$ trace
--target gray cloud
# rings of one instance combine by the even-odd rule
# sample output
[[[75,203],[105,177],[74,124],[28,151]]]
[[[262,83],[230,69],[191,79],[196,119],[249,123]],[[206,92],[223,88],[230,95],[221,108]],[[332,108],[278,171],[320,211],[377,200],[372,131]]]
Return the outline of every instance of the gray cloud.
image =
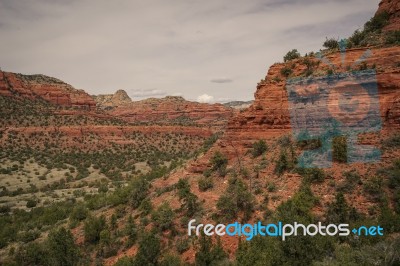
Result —
[[[216,99],[227,97],[240,100],[252,100],[257,82],[264,77],[269,66],[275,62],[282,61],[282,56],[289,50],[296,48],[302,53],[319,50],[326,37],[347,37],[373,15],[378,6],[379,0],[304,0],[285,1],[271,0],[217,0],[211,1],[189,0],[151,0],[147,1],[131,0],[110,1],[106,0],[53,1],[47,0],[0,0],[0,67],[5,70],[30,74],[41,73],[59,78],[92,94],[111,93],[118,88],[126,88],[134,98],[132,89],[141,88],[146,92],[157,88],[165,93],[148,95],[152,97],[160,97],[178,92],[188,99],[196,99],[200,95],[211,95]],[[217,82],[210,82],[209,77],[225,77],[234,77],[234,82],[224,88]],[[137,97],[146,97],[147,93],[136,92]]]
[[[233,80],[229,78],[214,78],[216,79],[211,79],[210,82],[215,83],[229,83],[233,82]]]
[[[166,92],[162,90],[156,89],[153,89],[149,90],[140,90],[130,91],[129,95],[133,96],[134,97],[142,98],[151,97],[159,97],[167,95],[167,92]]]

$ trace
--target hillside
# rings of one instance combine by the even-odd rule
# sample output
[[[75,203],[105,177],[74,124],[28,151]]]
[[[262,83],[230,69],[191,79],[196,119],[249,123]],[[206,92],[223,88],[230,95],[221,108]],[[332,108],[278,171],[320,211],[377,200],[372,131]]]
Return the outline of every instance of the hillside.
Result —
[[[1,96],[2,112],[0,143],[1,170],[0,263],[7,265],[47,265],[61,261],[69,265],[382,265],[400,265],[400,74],[399,1],[383,0],[373,18],[342,43],[327,38],[322,51],[301,56],[295,49],[284,56],[283,62],[272,65],[262,80],[255,85],[254,102],[239,111],[233,109],[246,103],[218,104],[210,105],[187,101],[181,97],[132,101],[121,90],[115,94],[92,97],[57,80],[40,76],[34,83],[13,73],[3,73]],[[385,235],[376,237],[352,235],[345,237],[300,236],[290,237],[285,241],[275,237],[256,237],[246,242],[245,236],[199,237],[187,235],[188,222],[194,218],[197,223],[279,223],[348,223],[352,229],[362,226],[381,225]],[[317,149],[327,150],[329,165],[324,167],[301,168],[302,156]],[[371,155],[352,163],[355,145],[367,150],[372,146],[380,151],[379,159]],[[80,94],[84,100],[80,101],[74,95]],[[50,93],[42,93],[47,87]]]

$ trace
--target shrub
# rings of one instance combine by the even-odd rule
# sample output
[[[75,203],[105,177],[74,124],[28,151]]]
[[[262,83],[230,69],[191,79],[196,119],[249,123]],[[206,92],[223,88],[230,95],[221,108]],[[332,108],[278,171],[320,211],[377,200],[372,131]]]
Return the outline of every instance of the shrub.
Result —
[[[326,220],[331,223],[344,223],[349,221],[349,215],[350,209],[344,196],[343,193],[340,192],[336,194],[334,202],[328,205],[328,208],[326,214]]]
[[[286,171],[290,169],[288,156],[287,155],[286,151],[282,150],[281,151],[279,157],[279,158],[276,162],[275,169],[275,173],[279,175],[281,175]]]
[[[141,202],[141,203],[139,207],[140,210],[142,215],[145,216],[149,214],[153,209],[153,207],[151,201],[147,198],[145,199]]]
[[[187,211],[187,215],[190,216],[194,215],[200,208],[199,204],[198,203],[198,197],[191,192],[190,190],[190,186],[187,179],[179,179],[177,186],[179,199],[182,201],[182,208],[186,210]],[[208,179],[210,178],[205,178]]]
[[[391,44],[391,45],[395,44],[396,45],[400,44],[400,30],[396,30],[398,31],[391,31],[387,33],[385,43],[387,44]]]
[[[282,76],[287,77],[289,77],[293,72],[293,70],[287,67],[283,67],[285,68],[282,68],[280,72]]]
[[[338,136],[340,137],[334,137],[333,140],[332,144],[333,150],[332,157],[334,161],[342,163],[346,163],[347,161],[347,138],[343,136]]]
[[[385,26],[388,24],[389,20],[389,14],[385,11],[377,14],[372,18],[364,25],[364,29],[366,32],[370,32],[379,31]]]
[[[252,153],[253,157],[257,157],[261,155],[265,152],[267,151],[268,147],[265,141],[264,140],[260,140],[254,143],[253,142],[253,146]]]
[[[76,205],[72,211],[70,217],[71,220],[76,221],[81,221],[87,218],[88,214],[88,210],[84,205],[80,204],[78,205]]]
[[[322,182],[324,181],[326,177],[325,173],[322,169],[316,168],[303,168],[298,170],[299,174],[300,174],[304,177],[305,181],[313,183],[314,182]]]
[[[233,219],[237,216],[238,210],[237,204],[236,203],[234,199],[229,195],[222,195],[218,200],[217,204],[216,205],[218,209],[221,213],[224,218],[228,220],[232,220]]]
[[[104,216],[97,217],[91,216],[85,221],[84,228],[84,232],[85,242],[90,243],[97,243],[100,239],[100,232],[106,228],[106,221],[104,217]]]
[[[158,260],[161,253],[161,247],[160,240],[154,233],[150,232],[151,233],[145,233],[140,240],[137,254],[134,260],[134,264],[132,265],[156,265],[158,264]]]
[[[344,182],[340,185],[338,186],[337,190],[341,192],[348,192],[346,193],[353,191],[355,187],[358,183],[360,185],[362,184],[360,176],[356,171],[350,171],[343,173],[343,175],[345,178]]]
[[[74,238],[71,232],[62,227],[55,231],[51,231],[45,244],[47,249],[48,249],[49,253],[48,265],[78,265],[80,258],[80,252],[78,246],[74,243]]]
[[[195,264],[198,265],[221,265],[217,262],[220,262],[226,258],[227,258],[227,255],[223,249],[219,237],[216,245],[213,245],[211,238],[204,235],[201,235],[199,241],[199,248],[195,256]]]
[[[27,199],[26,207],[28,208],[32,208],[37,206],[37,201],[33,199],[29,199],[28,201]]]
[[[124,232],[127,237],[128,235],[128,246],[130,246],[134,244],[137,238],[137,234],[138,234],[136,226],[132,217],[133,216],[129,216],[127,222],[125,226]]]
[[[210,160],[210,162],[212,165],[212,170],[215,171],[219,171],[217,172],[221,175],[219,176],[225,176],[226,174],[226,169],[228,162],[228,160],[225,155],[218,151],[214,153],[214,154]]]
[[[270,182],[267,184],[267,188],[268,192],[275,192],[276,190],[276,184],[272,182]]]
[[[135,178],[130,185],[131,191],[129,198],[130,196],[130,201],[133,208],[135,208],[139,207],[141,203],[146,197],[148,193],[149,186],[149,182],[142,177],[138,177],[140,178]]]
[[[339,44],[337,40],[333,38],[328,39],[328,37],[323,44],[323,48],[324,47],[328,49],[337,49],[339,48]]]
[[[179,238],[176,242],[176,249],[178,252],[178,253],[182,254],[184,252],[189,249],[190,245],[189,240],[186,238]]]
[[[300,58],[300,54],[297,49],[294,49],[290,51],[284,56],[284,62],[290,61],[295,59]]]
[[[208,177],[209,178],[205,177],[201,177],[200,179],[199,177],[198,184],[199,190],[203,192],[209,189],[213,188],[213,182],[212,178]]]
[[[162,231],[164,231],[172,228],[174,216],[174,212],[171,208],[168,203],[164,203],[158,207],[157,210],[153,211],[152,215],[152,219],[156,226]]]
[[[390,137],[383,141],[383,145],[387,148],[391,148],[400,147],[400,133],[399,135],[398,133]]]
[[[373,177],[368,180],[368,181],[364,183],[364,191],[368,194],[371,199],[378,202],[382,202],[384,196],[383,185],[383,181],[381,178],[375,177]]]
[[[254,197],[249,191],[245,183],[241,179],[233,178],[229,180],[229,184],[223,195],[222,194],[216,205],[218,210],[219,210],[220,216],[224,217],[227,220],[231,220],[237,216],[240,210],[243,212],[245,220],[249,218],[254,209]]]

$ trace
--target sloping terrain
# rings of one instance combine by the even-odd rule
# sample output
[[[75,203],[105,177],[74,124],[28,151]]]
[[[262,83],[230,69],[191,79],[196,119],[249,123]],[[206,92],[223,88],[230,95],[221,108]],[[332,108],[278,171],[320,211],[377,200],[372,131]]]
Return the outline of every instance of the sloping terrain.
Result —
[[[6,187],[34,180],[43,188],[48,180],[64,174],[67,180],[59,183],[72,187],[80,180],[87,180],[88,190],[74,192],[67,199],[43,208],[37,207],[42,191],[26,186],[33,198],[19,199],[29,212],[17,210],[18,202],[11,207],[3,204],[1,220],[1,262],[12,265],[48,265],[55,261],[66,261],[70,264],[143,265],[398,265],[400,261],[400,133],[400,41],[398,31],[398,1],[383,0],[375,16],[359,31],[347,39],[345,61],[336,40],[324,43],[323,58],[330,61],[330,66],[313,53],[303,56],[292,50],[284,58],[285,62],[272,65],[266,76],[256,87],[255,100],[250,107],[235,113],[228,121],[222,106],[188,103],[178,96],[122,104],[101,110],[89,110],[78,120],[65,120],[67,127],[59,126],[60,117],[77,110],[52,110],[48,119],[18,119],[11,110],[2,130],[1,140],[4,148],[2,175],[23,181],[9,180],[3,189],[4,197],[13,197]],[[382,153],[379,161],[371,163],[362,162],[348,163],[349,148],[346,135],[334,137],[332,141],[332,166],[324,169],[298,167],[299,158],[304,151],[322,146],[320,138],[300,140],[293,137],[294,124],[291,119],[290,80],[297,79],[324,80],[358,72],[375,74],[378,93],[381,128],[377,131],[359,134],[357,144],[376,146]],[[381,225],[385,232],[383,237],[294,237],[284,241],[270,237],[258,237],[246,242],[243,237],[187,237],[187,225],[191,218],[203,223],[256,222],[348,223],[353,227],[364,225]],[[223,135],[211,135],[213,130],[224,124],[215,123],[208,129],[201,129],[203,125],[224,120],[229,122]],[[332,116],[343,117],[344,124],[351,116],[343,116],[338,101],[328,106]],[[369,95],[361,92],[355,96],[360,103],[369,102]],[[324,115],[317,112],[310,116],[313,123]],[[309,86],[301,94],[315,93],[315,87]],[[353,80],[345,85],[352,88],[361,82]],[[176,118],[186,122],[179,128],[175,123]],[[39,104],[36,114],[47,108]],[[369,79],[361,81],[364,85],[374,83]],[[65,151],[60,154],[56,147],[64,147]],[[28,126],[28,120],[41,121]],[[96,187],[96,193],[89,192],[89,187]],[[157,125],[142,125],[146,120]],[[89,121],[81,126],[81,119]],[[155,136],[163,132],[167,137]],[[137,172],[140,167],[149,169]]]

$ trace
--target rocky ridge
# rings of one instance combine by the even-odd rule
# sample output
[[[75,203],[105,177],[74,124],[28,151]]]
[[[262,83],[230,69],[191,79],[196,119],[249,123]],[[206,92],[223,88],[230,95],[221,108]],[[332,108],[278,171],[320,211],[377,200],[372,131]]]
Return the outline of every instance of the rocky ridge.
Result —
[[[53,104],[65,107],[71,107],[91,110],[95,108],[96,103],[91,96],[84,91],[73,88],[72,86],[57,79],[43,75],[26,75],[0,71],[0,95],[32,99],[43,99]]]

